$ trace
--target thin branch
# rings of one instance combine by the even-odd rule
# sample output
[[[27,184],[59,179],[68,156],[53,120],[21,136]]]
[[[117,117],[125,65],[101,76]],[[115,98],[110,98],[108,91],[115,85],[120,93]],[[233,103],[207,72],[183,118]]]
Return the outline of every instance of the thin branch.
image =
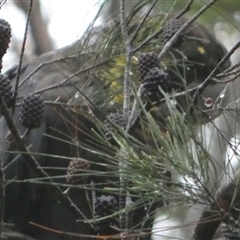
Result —
[[[162,33],[162,28],[156,32],[146,39],[140,44],[136,47],[137,48],[132,49],[132,54],[136,53],[137,52],[144,46],[149,43],[152,39],[156,38],[158,35]]]
[[[130,129],[134,126],[138,119],[140,114],[139,112],[139,108],[140,102],[139,104],[140,99],[142,96],[143,89],[142,84],[141,84],[139,88],[135,97],[131,112],[128,123],[126,131],[128,132],[132,130]]]
[[[148,10],[146,14],[144,14],[144,16],[141,22],[138,26],[134,32],[131,37],[131,43],[133,43],[136,38],[139,31],[141,29],[143,25],[146,21],[148,17],[157,3],[158,1],[159,0],[155,0],[152,4],[150,8]]]
[[[130,81],[131,59],[131,41],[129,37],[127,29],[126,12],[126,4],[125,0],[120,0],[120,15],[121,31],[123,40],[125,43],[126,52],[125,54],[126,58],[126,62],[124,74],[124,83],[123,88],[124,86],[123,92],[124,96],[123,103],[123,113],[126,117],[128,122],[129,117],[130,103]],[[126,165],[124,154],[124,152],[122,158],[120,153],[119,163],[119,179],[120,183],[119,198],[119,208],[120,210],[125,208],[126,206],[126,191],[124,190],[126,186],[127,182],[126,178],[124,177],[122,172],[124,169]],[[124,231],[128,231],[127,227],[128,217],[125,212],[119,214],[119,224],[120,230],[122,235]],[[122,152],[121,148],[119,151]]]
[[[76,239],[87,239],[91,238],[92,239],[107,240],[118,239],[118,240],[122,239],[122,236],[118,235],[120,234],[112,235],[91,235],[75,233],[71,232],[67,232],[51,228],[45,226],[32,222],[30,222],[30,224],[44,230],[57,234],[61,236],[72,237],[76,237]],[[135,239],[135,238],[140,236],[145,237],[143,236],[148,236],[151,234],[148,232],[140,232],[142,233],[138,233],[128,234],[125,238],[126,240],[129,236],[129,239]]]
[[[75,72],[71,75],[64,79],[59,83],[50,85],[49,87],[43,88],[39,90],[32,92],[33,94],[37,94],[50,90],[57,88],[62,86],[68,82],[70,83],[68,84],[72,84],[71,79],[80,74],[83,73],[90,71],[90,70],[103,65],[107,63],[109,61],[107,60],[106,60],[92,66],[81,69]],[[56,59],[58,60],[47,61],[42,63],[37,67],[21,82],[19,86],[21,86],[35,73],[41,68],[46,65],[49,64],[53,63],[57,61],[61,61],[62,59],[60,60]],[[60,71],[61,71],[61,69],[57,69]]]
[[[207,3],[191,18],[183,24],[183,25],[174,35],[165,45],[161,52],[160,52],[158,56],[160,62],[163,58],[167,53],[172,46],[180,36],[184,30],[190,26],[193,22],[195,22],[198,17],[199,17],[214,4],[217,0],[212,0]]]
[[[189,0],[189,1],[182,11],[174,18],[178,19],[184,15],[185,13],[189,11],[192,4],[194,0]]]
[[[223,73],[216,75],[221,77],[221,74],[224,74],[222,75],[232,72],[234,70],[236,69],[234,68],[239,68],[240,67],[240,63],[239,62],[231,66],[227,69],[222,72]]]
[[[125,43],[126,53],[126,64],[124,74],[124,96],[123,109],[123,113],[126,114],[128,121],[128,117],[130,108],[130,80],[131,60],[131,55],[132,57],[131,50],[131,41],[129,35],[128,36],[126,17],[125,0],[120,0],[120,14],[121,30],[122,36]]]
[[[17,96],[18,91],[18,87],[20,78],[20,74],[22,65],[22,62],[25,50],[26,43],[28,32],[29,25],[30,21],[31,11],[32,13],[33,0],[30,0],[29,10],[28,12],[26,24],[25,28],[24,37],[23,39],[21,52],[19,61],[19,65],[18,65],[16,81],[15,86],[13,98],[13,106],[12,113],[14,113],[15,109],[15,104]]]
[[[196,97],[197,95],[202,93],[205,89],[208,86],[209,82],[213,76],[214,76],[217,71],[231,56],[240,46],[240,41],[238,41],[232,48],[221,60],[212,71],[204,81],[203,83],[199,85],[199,92],[198,90],[195,94],[195,98],[194,101],[196,101]]]
[[[7,1],[8,0],[6,0],[1,0],[0,3],[0,11],[2,7]]]

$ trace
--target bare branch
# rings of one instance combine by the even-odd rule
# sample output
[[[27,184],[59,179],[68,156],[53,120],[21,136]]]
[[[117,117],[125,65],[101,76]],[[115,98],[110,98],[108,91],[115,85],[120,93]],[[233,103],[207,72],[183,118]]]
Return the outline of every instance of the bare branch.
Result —
[[[124,43],[125,41],[126,53],[126,64],[124,74],[124,95],[123,110],[124,114],[126,114],[128,120],[129,111],[130,107],[130,80],[131,60],[131,55],[132,57],[131,50],[131,44],[130,39],[128,35],[127,28],[126,15],[125,4],[125,0],[120,0],[120,12],[121,30]]]
[[[198,17],[199,17],[214,4],[217,0],[212,0],[207,3],[191,18],[187,21],[183,25],[175,34],[165,45],[161,52],[160,52],[158,56],[159,60],[160,62],[166,54],[175,42],[186,28],[190,26],[192,23],[196,21]]]
[[[189,11],[192,4],[194,0],[189,0],[189,1],[182,11],[175,17],[177,19],[181,17],[187,12]]]
[[[14,90],[13,103],[13,107],[14,105],[12,112],[16,111],[15,110],[15,104],[17,96],[18,91],[18,87],[20,78],[20,74],[22,65],[22,62],[24,54],[25,48],[27,37],[29,24],[30,20],[31,12],[32,12],[33,0],[30,0],[29,8],[27,18],[25,29],[24,36],[22,44],[22,47],[19,61],[19,65],[18,65],[16,81]]]

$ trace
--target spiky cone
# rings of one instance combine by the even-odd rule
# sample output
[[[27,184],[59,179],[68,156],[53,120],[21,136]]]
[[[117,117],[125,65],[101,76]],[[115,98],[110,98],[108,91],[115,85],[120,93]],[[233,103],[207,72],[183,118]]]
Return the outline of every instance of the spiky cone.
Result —
[[[106,120],[104,122],[104,132],[106,140],[111,141],[113,141],[114,125],[114,124],[124,129],[127,125],[127,116],[125,114],[118,111],[116,112],[112,112],[108,115]]]
[[[159,86],[165,92],[169,93],[170,92],[174,89],[174,85],[171,84],[171,80],[168,74],[162,70],[156,67],[156,68],[151,69],[145,77],[143,83],[142,82],[143,91],[144,95],[152,101],[155,101],[162,98],[164,96],[163,95],[160,91]]]
[[[84,173],[88,172],[89,169],[90,171],[90,164],[87,160],[80,158],[73,158],[70,162],[68,167],[67,174],[67,180],[66,178],[67,183],[75,185],[79,184],[83,184],[87,182],[88,176],[84,175]]]
[[[2,74],[0,74],[0,95],[4,101],[8,108],[10,108],[12,105],[12,97],[13,93],[11,85],[11,83],[10,79],[6,76]]]
[[[5,20],[4,19],[0,19],[0,59],[2,59],[2,58],[6,52],[9,46],[11,35],[11,27],[9,23]]]
[[[106,216],[110,215],[117,211],[118,206],[117,201],[115,197],[110,195],[100,195],[102,196],[96,198],[96,202],[94,208],[94,217],[96,220],[96,222],[94,222],[94,230],[95,234],[114,234],[117,232],[110,226],[114,226],[118,227],[118,222],[115,218],[111,217],[107,217]],[[105,217],[107,218],[99,220],[102,218]]]
[[[40,128],[43,118],[44,108],[44,100],[40,95],[36,94],[29,94],[24,98],[22,104],[21,103],[20,119],[21,125],[30,129]]]
[[[145,80],[144,79],[144,78],[151,69],[159,66],[159,64],[158,55],[154,53],[144,53],[142,54],[141,54],[138,60],[138,71],[141,81]]]
[[[182,26],[185,23],[180,19],[175,19],[175,18],[167,21],[165,25],[164,25],[162,29],[161,40],[165,43],[169,41],[176,33]],[[186,30],[181,33],[181,34],[176,40],[172,46],[173,47],[177,48],[178,47],[183,43]]]

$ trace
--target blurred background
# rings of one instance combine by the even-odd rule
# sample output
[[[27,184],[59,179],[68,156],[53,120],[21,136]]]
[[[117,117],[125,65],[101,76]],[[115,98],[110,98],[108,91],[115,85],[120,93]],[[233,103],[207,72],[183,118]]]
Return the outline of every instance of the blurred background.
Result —
[[[103,1],[89,0],[72,0],[68,1],[64,0],[50,0],[52,1],[44,0],[34,0],[27,43],[25,51],[25,57],[30,59],[45,52],[65,46],[80,38],[96,14]],[[26,0],[15,0],[13,1],[2,1],[2,7],[0,13],[0,17],[8,21],[12,28],[12,37],[10,47],[7,54],[5,56],[3,61],[4,69],[6,69],[17,63],[21,49],[26,23],[26,19],[29,9],[30,1]]]
[[[119,9],[119,0],[38,0],[34,0],[30,24],[28,39],[25,51],[25,57],[30,59],[45,52],[59,48],[69,44],[79,39],[98,13],[99,9],[104,6],[98,18],[94,23],[96,26],[108,19],[118,18]],[[240,0],[219,0],[200,19],[206,26],[214,31],[218,39],[229,49],[239,37],[240,9]],[[26,17],[28,13],[30,2],[29,0],[1,0],[1,6],[0,17],[6,19],[12,27],[12,39],[10,47],[4,58],[3,64],[4,70],[17,63],[21,48],[24,31],[26,24]],[[187,0],[158,0],[153,12],[157,14],[161,12],[180,12],[188,2]],[[194,0],[190,10],[187,14],[191,16],[204,5],[207,1],[201,0]],[[155,0],[127,0],[127,9],[129,10],[135,6],[136,2],[142,1],[151,4]],[[144,10],[140,14],[144,15]],[[147,11],[147,6],[145,9]]]

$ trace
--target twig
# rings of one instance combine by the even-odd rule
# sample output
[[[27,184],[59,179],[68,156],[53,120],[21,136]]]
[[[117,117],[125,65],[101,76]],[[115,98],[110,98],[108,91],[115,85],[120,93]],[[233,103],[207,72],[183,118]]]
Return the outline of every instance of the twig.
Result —
[[[232,72],[228,74],[227,73],[225,77],[230,77],[228,76],[234,75],[234,77],[232,77],[226,80],[220,80],[214,77],[211,78],[212,81],[219,84],[224,84],[228,83],[233,82],[240,76],[240,72],[238,71],[234,71],[236,72]],[[223,77],[222,75],[221,77]]]
[[[174,18],[177,19],[178,19],[184,15],[185,13],[189,11],[192,4],[194,0],[189,0],[189,1],[182,11]]]
[[[99,67],[107,63],[108,61],[107,59],[106,61],[102,61],[102,62],[89,67],[84,68],[79,70],[75,72],[71,75],[68,77],[64,79],[59,83],[57,84],[53,84],[48,87],[38,90],[34,92],[33,93],[33,94],[37,94],[50,90],[57,88],[62,86],[68,82],[70,83],[68,84],[72,84],[70,80],[79,74],[87,72],[96,67]],[[41,68],[46,65],[49,64],[53,63],[57,61],[61,61],[63,59],[58,59],[54,60],[41,63],[38,67],[33,70],[21,83],[20,86],[22,86],[24,82],[25,82],[35,73]],[[61,71],[61,69],[57,69],[60,71]]]
[[[235,64],[229,67],[229,68],[225,70],[221,73],[216,76],[221,76],[219,77],[223,76],[220,74],[226,74],[232,72],[235,68],[239,68],[240,67],[240,63],[239,62]]]
[[[148,10],[146,14],[144,14],[144,16],[141,22],[138,26],[134,32],[131,37],[131,43],[133,43],[136,38],[139,31],[142,27],[143,25],[146,21],[149,15],[152,11],[155,5],[157,4],[158,0],[154,0],[154,1],[151,6]]]
[[[132,130],[131,129],[135,124],[136,123],[138,118],[139,118],[139,102],[142,95],[143,90],[142,89],[142,83],[139,88],[135,97],[131,112],[128,123],[126,131],[128,132]]]
[[[194,103],[197,101],[195,100],[197,95],[202,93],[205,89],[208,86],[209,82],[214,75],[217,71],[230,57],[240,46],[240,41],[238,41],[232,48],[221,60],[211,72],[201,85],[199,87],[199,91],[196,92],[194,98]]]
[[[126,118],[128,123],[129,118],[130,102],[130,81],[131,59],[132,55],[131,50],[131,41],[128,34],[127,29],[126,14],[125,10],[126,4],[125,0],[120,0],[120,16],[121,30],[123,41],[125,42],[126,54],[125,53],[126,58],[126,62],[124,74],[124,83],[123,88],[124,86],[123,92],[124,96],[123,103],[123,113]],[[126,206],[126,193],[125,189],[127,182],[123,172],[125,168],[126,164],[124,155],[120,154],[119,163],[119,179],[120,183],[119,198],[119,208],[120,210],[125,208]],[[119,227],[121,232],[120,235],[122,235],[124,231],[127,231],[126,234],[128,234],[127,223],[128,221],[128,217],[125,211],[122,213],[120,213],[119,218]],[[120,153],[122,152],[122,149],[119,149]],[[125,238],[124,236],[123,239]]]
[[[132,49],[132,54],[136,53],[138,51],[145,45],[149,43],[149,42],[160,34],[162,33],[162,28],[156,32],[146,39],[140,44],[136,47],[137,48]]]
[[[2,7],[7,1],[8,0],[3,0],[1,1],[0,2],[0,11]]]
[[[92,211],[93,219],[96,215],[96,213],[95,209],[97,202],[96,193],[95,189],[95,185],[93,181],[92,180],[90,184],[92,191],[91,189],[92,201]]]
[[[123,109],[123,113],[126,114],[128,121],[128,117],[130,108],[130,80],[131,60],[132,55],[131,50],[131,41],[128,34],[127,29],[126,17],[125,8],[125,4],[126,6],[125,0],[120,0],[120,12],[121,30],[122,36],[125,43],[126,52],[125,57],[126,55],[126,62],[124,74],[124,94]]]
[[[76,233],[71,232],[67,232],[51,228],[45,226],[32,222],[30,222],[30,224],[37,227],[53,233],[58,234],[62,236],[71,237],[75,237],[78,239],[87,239],[92,238],[90,239],[109,240],[116,239],[120,240],[122,238],[119,234],[113,235],[91,235]],[[126,237],[129,237],[129,239],[134,239],[139,236],[148,236],[152,233],[148,232],[142,232],[140,233],[135,233],[127,235]]]
[[[175,42],[180,36],[184,30],[188,27],[199,17],[208,9],[218,0],[212,0],[207,3],[191,18],[183,24],[183,25],[174,35],[165,45],[161,52],[160,52],[158,56],[160,62]]]
[[[225,72],[216,75],[216,77],[213,77],[213,81],[217,82],[218,83],[222,83],[222,80],[216,79],[219,78],[221,79],[223,77],[227,77],[233,75],[238,75],[240,74],[240,70],[235,70],[235,71],[224,73]],[[232,81],[230,80],[226,80],[225,83],[230,82]]]
[[[124,79],[123,92],[124,96],[123,103],[123,113],[126,117],[128,123],[129,122],[130,100],[130,74],[132,61],[131,60],[133,54],[132,52],[131,43],[132,45],[131,40],[128,34],[127,28],[126,13],[126,4],[125,0],[120,0],[120,17],[122,37],[125,44],[126,54],[125,52],[126,62],[124,73]],[[120,189],[119,194],[119,208],[120,210],[125,208],[127,203],[126,199],[128,194],[125,189],[127,185],[127,180],[125,175],[123,171],[124,171],[125,168],[127,163],[125,161],[124,153],[122,154],[121,155],[122,149],[120,149],[119,170]],[[128,235],[128,228],[129,216],[128,212],[124,212],[120,214],[119,219],[119,226],[122,236],[122,232],[124,232],[124,235]],[[125,238],[123,235],[123,239]]]
[[[22,65],[22,62],[24,54],[26,42],[28,33],[28,29],[30,21],[31,11],[32,13],[33,0],[30,0],[29,10],[28,12],[26,24],[25,28],[24,37],[23,39],[21,52],[19,62],[17,73],[16,81],[15,86],[13,98],[13,104],[12,113],[14,113],[15,109],[15,104],[17,96],[18,91],[18,87],[20,78],[20,74]]]

